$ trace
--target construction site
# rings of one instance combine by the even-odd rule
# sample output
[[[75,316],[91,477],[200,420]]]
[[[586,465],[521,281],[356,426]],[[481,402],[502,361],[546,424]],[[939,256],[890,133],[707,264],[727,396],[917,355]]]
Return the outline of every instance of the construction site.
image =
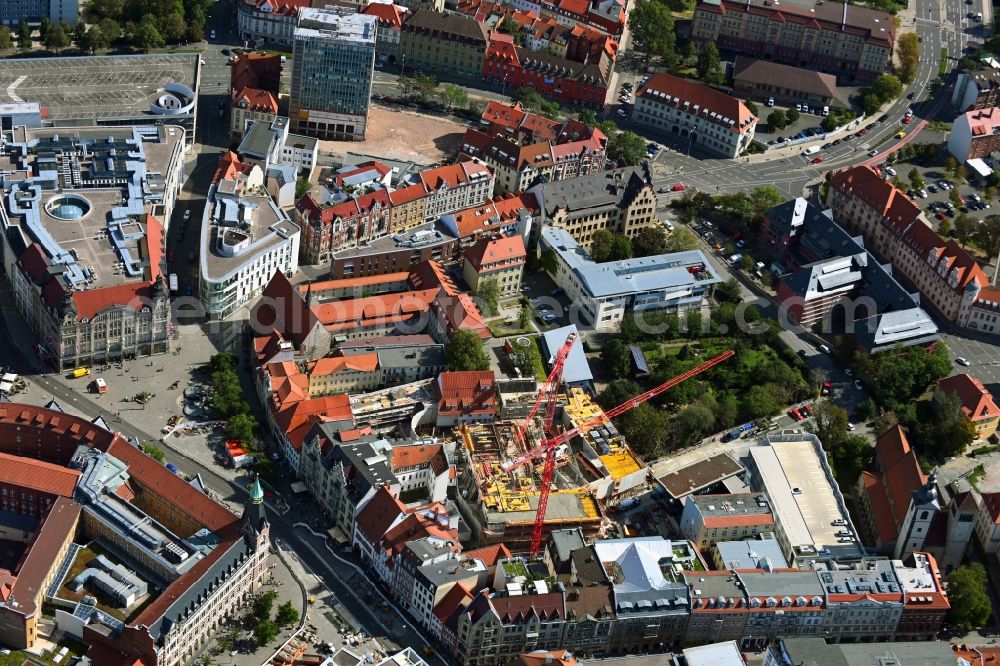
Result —
[[[513,551],[537,555],[544,536],[556,528],[579,527],[588,539],[600,538],[611,525],[603,510],[646,488],[649,473],[614,426],[611,419],[733,356],[730,350],[606,412],[589,395],[577,387],[567,388],[562,381],[562,367],[578,336],[572,332],[552,360],[552,370],[523,421],[503,420],[480,424],[462,424],[458,486],[461,507],[476,540],[485,544],[504,543]]]

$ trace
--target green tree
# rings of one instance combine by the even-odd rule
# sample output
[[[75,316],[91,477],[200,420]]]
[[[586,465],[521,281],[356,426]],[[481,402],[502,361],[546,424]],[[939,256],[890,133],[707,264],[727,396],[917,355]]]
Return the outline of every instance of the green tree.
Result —
[[[654,225],[640,229],[632,240],[632,254],[636,257],[643,257],[663,254],[667,252],[667,235],[663,226],[659,225]]]
[[[611,376],[615,379],[625,379],[631,375],[631,362],[630,353],[627,345],[617,338],[612,338],[601,347],[601,359],[605,364]]]
[[[60,22],[51,27],[44,39],[44,44],[47,48],[58,51],[71,45],[71,37],[67,32],[64,24]]]
[[[184,37],[187,27],[183,14],[179,12],[171,12],[161,17],[158,28],[166,43],[179,43]]]
[[[800,113],[797,109],[793,108],[788,108],[785,113],[787,119],[789,124],[795,123],[800,117]]]
[[[212,356],[207,364],[201,369],[210,374],[223,371],[236,371],[238,360],[234,353],[226,352],[221,352]]]
[[[498,304],[500,292],[499,283],[494,279],[484,279],[479,284],[475,294],[478,300],[478,306],[485,316],[490,317],[494,316],[498,311]]]
[[[141,448],[144,453],[161,464],[165,464],[166,460],[166,455],[163,449],[158,446],[157,445],[147,441],[148,442],[142,442]]]
[[[581,109],[577,115],[577,119],[589,127],[596,127],[598,123],[596,115],[592,109]]]
[[[254,617],[261,621],[269,619],[273,608],[274,603],[277,598],[277,591],[270,590],[261,594],[254,599],[252,605],[252,613]]]
[[[842,408],[827,401],[820,401],[813,407],[814,421],[813,431],[820,440],[827,451],[834,451],[840,448],[846,441],[849,435],[848,425],[849,421],[848,413]]]
[[[923,189],[925,184],[923,180],[922,176],[916,168],[912,168],[908,174],[908,179],[911,185],[914,190],[918,190]]]
[[[592,259],[597,263],[603,263],[611,260],[615,236],[609,231],[605,229],[599,229],[593,233],[589,253]]]
[[[539,264],[542,270],[551,275],[556,273],[558,266],[558,261],[554,251],[546,249],[542,251],[539,258]]]
[[[618,134],[614,133],[609,135],[606,155],[609,160],[629,166],[637,166],[646,159],[646,143],[643,138],[630,131],[625,131]]]
[[[91,53],[95,53],[99,49],[108,47],[107,41],[99,27],[91,26],[85,30],[82,40],[77,44],[80,48]]]
[[[256,440],[256,434],[258,425],[256,420],[250,413],[237,414],[228,419],[226,423],[226,433],[227,437],[245,444],[249,446],[254,444]]]
[[[82,43],[85,37],[87,28],[85,22],[81,20],[74,27],[71,35],[72,41],[82,48]]]
[[[189,22],[187,26],[185,37],[186,41],[191,43],[204,41],[204,29],[202,24],[193,22]]]
[[[675,49],[676,37],[674,27],[674,21],[669,9],[666,5],[656,0],[638,0],[634,7],[628,20],[628,26],[632,33],[633,41],[646,50],[646,63],[654,56],[666,58],[671,57]]]
[[[773,129],[778,130],[784,129],[789,123],[787,116],[784,110],[780,109],[773,109],[769,114],[767,120],[768,125]]]
[[[13,48],[13,36],[9,27],[5,26],[0,26],[0,50],[5,50]]]
[[[311,191],[311,182],[306,178],[300,178],[296,180],[295,193],[295,200],[297,201]]]
[[[974,237],[976,243],[986,254],[990,258],[996,257],[1000,249],[1000,215],[990,215],[984,219],[978,227]]]
[[[875,416],[877,408],[873,400],[869,397],[859,403],[855,410],[855,418],[859,421],[867,421]]]
[[[909,83],[913,81],[919,63],[920,47],[919,39],[916,33],[905,33],[897,38],[896,45],[897,52],[900,62],[899,75],[901,80],[905,83]]]
[[[718,48],[714,42],[709,41],[705,43],[700,47],[696,63],[696,68],[699,79],[707,83],[717,84],[722,82],[723,76],[721,70],[721,62]]]
[[[510,361],[523,377],[531,378],[536,376],[536,368],[542,365],[541,356],[535,340],[528,340],[526,345],[515,345],[512,353],[510,356]]]
[[[513,35],[515,44],[519,45],[523,45],[523,36],[520,27],[510,14],[504,16],[504,17],[497,27],[498,31],[504,34]]]
[[[453,83],[446,83],[441,86],[439,95],[442,103],[449,109],[467,107],[469,102],[469,95],[462,87]]]
[[[612,261],[621,261],[632,257],[632,240],[628,236],[622,235],[615,235],[613,238],[609,260]]]
[[[953,225],[949,219],[944,219],[939,222],[938,227],[938,233],[942,236],[946,237],[950,235],[953,229]]]
[[[956,238],[963,245],[969,242],[974,236],[978,227],[978,223],[976,219],[970,215],[965,213],[961,213],[955,218],[954,227],[954,233]]]
[[[100,33],[104,41],[105,47],[118,41],[121,37],[121,28],[118,22],[111,18],[102,18],[98,24],[100,31]]]
[[[453,333],[446,349],[446,358],[450,371],[484,371],[489,370],[490,364],[483,347],[481,338],[475,332],[460,330]]]
[[[754,385],[747,390],[742,399],[740,407],[741,418],[747,421],[775,414],[780,411],[784,403],[779,400],[779,395],[772,390],[773,385]]]
[[[745,105],[752,115],[759,117],[759,109],[756,103],[750,100],[746,100],[744,103]]]
[[[30,25],[24,20],[22,20],[19,25],[18,32],[18,47],[25,50],[32,48],[32,38]]]
[[[129,42],[134,48],[148,52],[152,49],[158,48],[164,46],[164,40],[156,25],[155,19],[151,14],[145,14],[139,23],[132,25],[128,37]]]
[[[950,605],[947,617],[947,623],[966,631],[984,626],[989,623],[992,613],[991,602],[986,591],[989,585],[986,572],[982,564],[975,562],[968,565],[960,566],[949,574],[947,580],[947,589]]]
[[[286,601],[285,603],[279,606],[276,613],[275,622],[281,626],[287,626],[296,624],[299,620],[300,614],[294,607],[291,601]]]
[[[630,410],[618,418],[616,422],[621,432],[629,443],[642,457],[651,458],[657,455],[667,442],[669,431],[669,416],[664,410],[658,409],[648,403],[643,403]]]
[[[725,282],[718,284],[715,288],[715,297],[719,302],[738,303],[742,300],[741,287],[738,281],[734,278],[731,278]]]
[[[40,20],[39,31],[40,40],[44,42],[46,38],[51,30],[53,26],[52,22],[50,18],[45,16]]]
[[[258,646],[262,647],[272,642],[278,634],[279,628],[271,619],[266,619],[259,622],[254,628],[253,633]]]
[[[529,304],[525,302],[521,304],[518,319],[519,327],[522,329],[526,329],[530,326],[531,310]]]
[[[974,426],[965,416],[960,398],[956,395],[937,390],[931,402],[929,418],[922,424],[919,438],[922,442],[922,449],[940,459],[952,456],[961,455],[976,438],[976,431]]]

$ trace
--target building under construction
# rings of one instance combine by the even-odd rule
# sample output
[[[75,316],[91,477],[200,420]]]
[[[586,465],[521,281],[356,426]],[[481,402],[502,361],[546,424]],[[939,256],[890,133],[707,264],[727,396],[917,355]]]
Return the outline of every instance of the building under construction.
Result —
[[[536,428],[528,428],[524,443],[519,436],[520,423],[497,422],[492,424],[471,424],[461,428],[463,467],[459,480],[460,490],[474,531],[484,544],[503,543],[513,552],[523,552],[529,549],[540,493],[542,460],[523,466],[511,473],[503,473],[500,463],[514,458],[534,446],[539,434]],[[585,477],[581,473],[568,446],[556,452],[556,471],[546,509],[544,527],[545,532],[568,527],[580,527],[587,538],[598,538],[602,527],[602,513]]]

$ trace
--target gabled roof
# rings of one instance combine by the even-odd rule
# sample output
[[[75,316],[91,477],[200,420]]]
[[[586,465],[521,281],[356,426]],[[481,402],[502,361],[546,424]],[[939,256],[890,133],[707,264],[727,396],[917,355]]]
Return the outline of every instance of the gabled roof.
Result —
[[[489,546],[485,546],[477,549],[463,551],[463,557],[467,559],[477,559],[481,561],[488,567],[496,566],[497,562],[501,559],[508,559],[512,557],[512,554],[504,544],[500,543]]]
[[[364,534],[370,543],[377,544],[397,520],[406,515],[406,507],[384,487],[380,487],[358,514],[356,521],[356,528],[360,533]]]
[[[484,265],[501,262],[508,266],[514,263],[523,263],[526,257],[526,251],[523,240],[519,235],[494,238],[483,238],[465,252],[465,258],[477,272],[483,270]]]
[[[447,513],[440,504],[435,507],[422,507],[415,510],[386,531],[380,541],[380,546],[385,552],[387,557],[393,557],[402,550],[408,542],[429,537],[452,543],[455,550],[460,550],[457,529],[449,527],[449,521]]]
[[[440,373],[436,385],[439,402],[439,414],[480,413],[493,413],[496,408],[496,393],[494,371],[451,371]]]
[[[278,100],[275,94],[269,91],[248,87],[234,91],[231,106],[234,107],[246,108],[247,110],[277,114],[279,110]]]
[[[967,373],[962,373],[938,381],[939,388],[949,395],[957,395],[961,404],[962,411],[971,422],[984,421],[1000,417],[1000,410],[995,403],[991,394],[979,379]]]
[[[416,467],[430,467],[435,474],[439,475],[448,471],[449,465],[444,451],[444,447],[440,444],[415,444],[411,445],[395,446],[390,450],[390,460],[393,471]]]
[[[393,3],[372,2],[361,10],[361,14],[371,15],[377,18],[380,29],[401,29],[404,21],[404,13],[408,10]]]
[[[320,322],[317,316],[281,271],[277,270],[264,290],[251,315],[251,319],[259,329],[273,328],[281,333],[284,338],[290,340],[297,346],[302,344],[311,332]]]
[[[533,617],[543,621],[549,621],[566,618],[566,610],[563,592],[548,592],[550,593],[486,598],[488,606],[499,616],[501,623],[506,624],[524,623]],[[480,608],[472,609],[482,597],[482,592],[468,609],[474,620],[478,619],[477,612],[481,618]]]
[[[884,544],[894,542],[898,535],[898,530],[887,497],[885,488],[881,476],[867,471],[862,471],[862,479],[864,487],[872,512],[876,529],[878,533],[879,541]]]
[[[0,453],[0,483],[17,487],[17,488],[72,498],[80,473],[79,471],[60,465],[29,458],[4,453]]]
[[[898,534],[909,506],[912,493],[925,485],[927,480],[902,428],[897,425],[879,437],[876,442],[876,457],[887,499],[891,500],[891,514]]]
[[[312,425],[319,421],[353,421],[353,413],[351,409],[349,396],[345,394],[326,396],[297,401],[286,407],[279,409],[274,416],[276,423],[296,451],[301,450],[302,442]]]
[[[435,616],[442,624],[446,622],[451,615],[458,609],[467,606],[473,598],[471,591],[466,588],[462,583],[455,583],[434,607],[433,612]]]
[[[644,98],[698,115],[723,127],[741,134],[757,120],[743,102],[722,92],[693,80],[686,79],[665,73],[656,73],[642,86],[636,92],[636,99]]]
[[[459,14],[446,14],[428,9],[422,8],[416,11],[404,24],[403,30],[424,30],[482,43],[484,47],[487,40],[488,32],[483,23]]]

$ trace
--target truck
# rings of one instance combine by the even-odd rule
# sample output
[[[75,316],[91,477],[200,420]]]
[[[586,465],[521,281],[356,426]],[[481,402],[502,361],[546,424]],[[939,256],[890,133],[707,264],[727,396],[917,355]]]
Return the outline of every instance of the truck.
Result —
[[[72,371],[72,378],[79,378],[90,375],[89,368],[82,367],[76,369]]]
[[[177,294],[179,290],[178,278],[176,273],[170,273],[169,276],[169,289],[172,294]]]
[[[743,424],[725,434],[722,438],[723,442],[733,441],[741,437],[744,433],[749,431],[753,425],[751,421],[747,423]]]
[[[107,386],[105,380],[102,378],[97,378],[95,381],[95,390],[99,395],[107,392]]]

